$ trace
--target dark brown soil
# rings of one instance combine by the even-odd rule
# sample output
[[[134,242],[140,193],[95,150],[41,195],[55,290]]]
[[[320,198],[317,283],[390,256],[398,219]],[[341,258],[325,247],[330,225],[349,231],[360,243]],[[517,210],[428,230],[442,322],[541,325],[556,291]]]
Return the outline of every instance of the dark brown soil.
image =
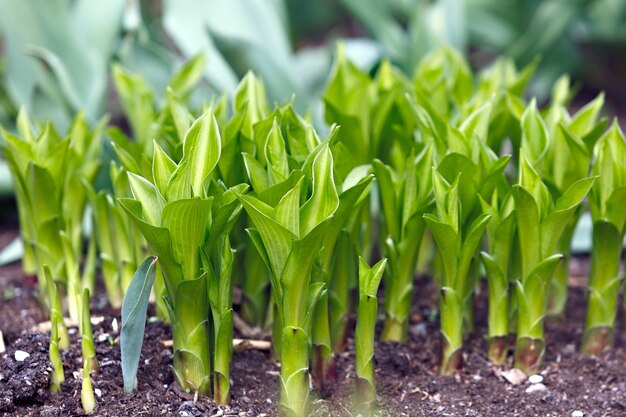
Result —
[[[439,348],[436,293],[428,280],[418,280],[411,324],[410,340],[404,345],[385,342],[376,345],[376,376],[381,416],[570,416],[576,409],[588,416],[626,416],[626,330],[620,321],[615,349],[596,358],[585,357],[577,352],[581,338],[586,303],[584,289],[579,286],[572,288],[565,319],[549,321],[546,328],[547,340],[546,367],[542,373],[545,391],[525,392],[531,384],[510,385],[499,373],[511,367],[511,356],[505,368],[495,368],[485,357],[486,294],[478,294],[476,304],[476,333],[468,338],[463,356],[465,368],[452,378],[437,375],[437,361]],[[217,407],[210,399],[200,398],[194,402],[193,396],[177,389],[170,374],[171,351],[161,343],[171,337],[168,327],[157,322],[148,323],[138,375],[138,391],[132,394],[123,393],[120,365],[120,352],[112,326],[112,319],[120,320],[119,313],[102,310],[96,297],[93,315],[105,315],[105,321],[93,327],[101,373],[92,377],[98,405],[96,416],[274,416],[279,392],[277,377],[280,369],[265,352],[251,350],[235,353],[232,364],[232,407]],[[71,350],[63,354],[66,381],[61,394],[51,395],[49,391],[48,335],[27,332],[35,323],[45,319],[36,301],[33,287],[25,284],[18,265],[0,268],[0,291],[11,289],[13,297],[0,297],[0,327],[8,344],[6,353],[0,356],[0,416],[81,416],[80,395],[80,344],[75,333]],[[329,398],[312,400],[313,416],[351,416],[354,373],[354,352],[351,338],[346,352],[337,358],[338,378]],[[23,363],[14,359],[16,349],[31,354]]]

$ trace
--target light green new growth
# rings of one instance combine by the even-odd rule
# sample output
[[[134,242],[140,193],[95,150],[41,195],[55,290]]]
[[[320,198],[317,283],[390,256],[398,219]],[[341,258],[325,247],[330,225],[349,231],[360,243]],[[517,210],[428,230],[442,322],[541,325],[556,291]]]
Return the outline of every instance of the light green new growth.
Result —
[[[307,414],[309,398],[309,338],[313,313],[318,300],[325,288],[322,282],[311,283],[311,273],[315,258],[320,255],[322,242],[339,204],[339,196],[333,180],[333,158],[328,145],[322,145],[315,155],[311,168],[312,180],[305,182],[305,178],[300,178],[292,188],[283,190],[283,196],[271,206],[252,196],[238,195],[255,228],[248,230],[250,236],[271,274],[273,292],[278,314],[275,318],[281,325],[281,391],[279,415],[303,417]],[[309,197],[301,204],[302,196]],[[310,194],[303,193],[308,187]]]
[[[356,405],[359,410],[365,413],[369,413],[373,410],[376,397],[376,389],[374,375],[374,351],[375,329],[378,307],[377,291],[387,262],[385,258],[370,268],[363,259],[359,257],[359,296],[356,329],[355,334],[356,386]]]
[[[518,309],[517,320],[517,336],[515,356],[515,366],[530,374],[540,371],[545,350],[544,331],[543,323],[547,308],[547,289],[558,264],[563,256],[557,253],[558,244],[563,232],[595,181],[595,177],[578,180],[554,203],[546,186],[526,155],[524,151],[520,152],[519,184],[513,186],[513,194],[517,216],[518,232],[521,254],[521,268],[520,275],[515,282]]]
[[[589,301],[582,347],[583,353],[593,355],[612,348],[613,343],[619,290],[623,277],[619,272],[623,238],[626,230],[626,143],[618,122],[614,121],[610,129],[596,144],[594,150],[595,160],[592,173],[600,177],[590,192],[589,197],[593,226],[593,240],[589,286]]]
[[[32,273],[33,260],[36,268],[42,298],[45,304],[46,281],[43,265],[47,265],[54,280],[65,286],[70,317],[75,321],[79,320],[81,289],[79,265],[82,255],[82,224],[86,195],[80,183],[82,177],[89,182],[93,181],[99,168],[100,138],[104,123],[100,122],[91,132],[83,115],[78,113],[69,129],[67,137],[62,138],[50,123],[40,128],[37,134],[23,109],[18,118],[18,128],[21,138],[2,130],[4,140],[2,147],[14,180],[22,235],[26,250],[25,267],[27,273]]]
[[[55,330],[57,335],[56,337],[59,347],[64,350],[69,349],[70,345],[70,340],[68,331],[64,321],[61,305],[57,290],[57,286],[53,280],[52,276],[48,267],[44,264],[44,273],[46,281],[46,286],[48,290],[48,301],[50,313],[50,321],[56,323]]]
[[[209,299],[213,324],[212,328],[214,341],[213,358],[213,369],[214,377],[213,390],[216,403],[221,404],[228,404],[230,400],[230,364],[232,356],[233,321],[231,276],[235,251],[231,249],[230,242],[227,236],[223,236],[215,243],[218,248],[212,249],[211,253],[216,259],[206,263],[205,269],[208,273],[209,289]],[[217,270],[213,272],[213,264]]]
[[[499,365],[505,362],[508,346],[509,322],[509,259],[512,251],[515,228],[515,221],[514,202],[512,196],[508,193],[504,198],[500,198],[496,189],[491,198],[491,203],[487,203],[484,199],[480,199],[483,211],[493,217],[487,227],[487,252],[481,252],[481,256],[486,272],[489,292],[488,297],[489,306],[488,313],[488,358],[495,364]]]
[[[50,378],[50,391],[53,393],[57,393],[61,391],[61,384],[65,381],[63,365],[59,347],[59,327],[58,318],[56,315],[51,317],[51,330],[49,352],[49,356],[52,367],[52,372]]]
[[[90,361],[86,360],[83,363],[83,372],[81,390],[81,403],[85,414],[91,414],[95,411],[97,407],[97,403],[95,399],[94,392],[90,375]]]
[[[81,331],[81,340],[82,358],[83,362],[88,362],[90,371],[97,373],[99,370],[99,364],[96,356],[95,345],[93,335],[89,305],[90,295],[89,289],[85,288],[83,292],[81,321],[80,325]]]
[[[431,201],[433,150],[428,144],[417,156],[413,150],[405,161],[405,170],[398,172],[378,160],[374,160],[373,167],[377,179],[386,234],[385,251],[389,260],[390,271],[385,280],[385,309],[386,319],[381,337],[383,340],[404,341],[408,333],[408,320],[413,292],[413,281],[419,249],[425,227],[422,216],[429,208]]]
[[[544,112],[546,126],[550,144],[545,155],[545,162],[540,173],[545,182],[550,185],[553,198],[557,199],[575,182],[587,176],[591,162],[593,146],[607,126],[607,118],[598,119],[604,103],[604,94],[600,93],[598,97],[570,116],[567,107],[572,96],[569,77],[562,76],[554,83],[551,104]],[[584,211],[584,205],[581,204],[564,230],[558,246],[558,251],[564,255],[563,261],[558,264],[554,277],[550,282],[548,308],[547,314],[553,316],[563,316],[568,292],[569,264],[572,240],[576,225]],[[522,138],[528,141],[534,141],[537,136],[530,132]]]
[[[432,233],[438,248],[443,270],[441,279],[440,300],[440,314],[442,343],[440,373],[445,374],[451,374],[461,367],[462,361],[461,351],[463,342],[464,307],[474,291],[474,283],[470,276],[470,270],[483,234],[492,215],[485,213],[479,216],[470,224],[462,223],[462,211],[466,210],[459,196],[459,180],[462,174],[450,185],[437,170],[433,168],[433,184],[437,209],[437,215],[425,214],[424,218]]]
[[[172,325],[174,344],[174,361],[172,369],[176,380],[183,389],[196,391],[202,395],[208,395],[211,390],[212,352],[230,352],[222,345],[233,342],[226,339],[231,321],[223,314],[229,314],[225,306],[230,301],[230,268],[220,262],[222,255],[222,239],[229,234],[240,210],[235,194],[245,192],[247,186],[241,185],[228,190],[213,179],[213,173],[220,157],[221,149],[220,134],[213,111],[209,110],[194,122],[185,135],[182,158],[177,164],[155,143],[151,180],[130,172],[128,177],[134,199],[118,200],[148,242],[151,252],[158,256],[167,294],[165,300]],[[228,359],[224,359],[216,357],[220,389],[213,393],[221,404],[228,400]],[[210,298],[217,301],[211,314],[221,316],[213,318],[214,324],[220,324],[220,328],[213,329],[218,337],[212,338],[209,329]]]

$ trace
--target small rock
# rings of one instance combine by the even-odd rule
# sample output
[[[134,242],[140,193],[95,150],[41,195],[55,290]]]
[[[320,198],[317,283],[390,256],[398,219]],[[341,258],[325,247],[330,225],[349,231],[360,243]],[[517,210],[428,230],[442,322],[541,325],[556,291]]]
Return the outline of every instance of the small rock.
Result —
[[[420,323],[410,326],[410,333],[416,336],[425,336],[427,333],[427,327],[425,323]]]
[[[99,342],[103,342],[107,341],[109,336],[111,336],[107,333],[103,333],[98,336],[98,340]]]
[[[544,378],[540,375],[536,374],[535,375],[531,375],[528,379],[529,383],[532,384],[537,384],[542,382]]]
[[[177,416],[182,417],[197,417],[202,416],[202,414],[198,409],[193,402],[194,401],[184,401],[179,407],[177,411]]]
[[[525,391],[527,393],[531,393],[544,391],[547,389],[545,385],[541,383],[536,383],[538,384],[533,384],[528,387]]]
[[[501,372],[501,376],[505,378],[507,381],[513,385],[518,385],[525,381],[527,378],[526,374],[518,368],[514,368],[509,370]]]
[[[574,417],[583,417],[584,415],[584,413],[583,412],[579,410],[576,410],[571,413],[571,416]]]
[[[19,362],[22,362],[29,357],[30,357],[30,354],[27,352],[20,350],[16,350],[14,356],[15,356],[15,360]]]
[[[102,391],[98,388],[95,388],[94,391],[94,392],[99,399],[102,395]]]
[[[118,318],[114,318],[111,324],[112,329],[114,333],[118,333],[119,329],[119,325],[117,319]]]

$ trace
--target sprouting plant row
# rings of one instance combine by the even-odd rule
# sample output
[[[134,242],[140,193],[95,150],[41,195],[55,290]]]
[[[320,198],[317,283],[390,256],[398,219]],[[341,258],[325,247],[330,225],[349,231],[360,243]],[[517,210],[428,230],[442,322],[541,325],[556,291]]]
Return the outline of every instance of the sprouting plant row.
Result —
[[[79,115],[65,139],[50,125],[34,127],[23,112],[17,123],[21,138],[5,132],[4,151],[15,178],[22,236],[28,250],[23,264],[26,273],[37,273],[42,291],[47,287],[55,332],[55,353],[64,346],[63,310],[79,320],[83,286],[92,290],[97,257],[111,306],[122,306],[122,361],[126,389],[134,388],[149,295],[154,292],[159,317],[171,323],[174,341],[173,374],[180,387],[229,402],[233,325],[232,287],[242,288],[241,315],[249,324],[271,330],[274,354],[281,362],[281,415],[306,415],[311,371],[316,389],[324,390],[335,379],[334,356],[347,347],[349,315],[356,312],[357,407],[368,411],[374,403],[373,350],[379,284],[384,273],[382,339],[402,342],[407,339],[415,273],[429,272],[440,291],[441,373],[452,373],[461,366],[463,335],[473,331],[473,294],[482,275],[489,287],[488,358],[501,365],[507,356],[509,334],[516,334],[515,365],[530,374],[540,369],[545,349],[544,324],[545,315],[562,315],[567,297],[568,262],[573,231],[588,199],[594,225],[588,313],[582,349],[591,355],[610,348],[614,334],[617,299],[622,279],[619,268],[626,218],[626,144],[619,126],[601,117],[602,94],[572,115],[567,109],[573,92],[566,75],[555,83],[550,103],[541,109],[523,94],[534,67],[518,71],[505,59],[475,76],[457,52],[444,48],[424,58],[411,79],[384,61],[372,77],[351,64],[340,49],[322,101],[328,128],[324,135],[288,104],[269,105],[261,81],[248,73],[231,101],[218,97],[196,112],[185,103],[200,73],[201,58],[193,59],[176,74],[161,104],[142,79],[117,67],[113,70],[115,85],[130,126],[130,134],[102,123],[90,130]],[[109,166],[110,189],[96,192],[94,184],[100,163],[100,137],[108,138],[116,158]],[[81,274],[84,206],[91,207],[93,229]],[[387,258],[370,269],[375,252]]]

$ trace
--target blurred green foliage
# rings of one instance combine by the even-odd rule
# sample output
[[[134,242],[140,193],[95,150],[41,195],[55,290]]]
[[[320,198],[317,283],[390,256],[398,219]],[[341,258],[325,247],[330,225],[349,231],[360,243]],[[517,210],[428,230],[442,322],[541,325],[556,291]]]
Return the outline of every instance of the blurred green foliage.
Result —
[[[214,93],[234,94],[237,80],[251,69],[264,80],[270,102],[292,101],[299,112],[311,112],[316,126],[323,126],[319,96],[329,73],[335,39],[345,38],[346,55],[363,70],[370,71],[385,57],[410,74],[419,59],[435,47],[448,44],[468,53],[474,66],[484,66],[496,55],[510,56],[522,67],[538,56],[542,57],[531,87],[532,93],[540,98],[549,96],[550,86],[559,74],[566,72],[592,89],[607,89],[608,103],[626,104],[626,81],[617,75],[626,69],[626,0],[323,0],[312,2],[293,0],[111,0],[104,2],[85,0],[0,0],[0,124],[13,131],[19,107],[25,107],[35,121],[52,120],[59,129],[66,129],[75,113],[82,111],[91,125],[105,113],[111,114],[114,124],[126,125],[112,86],[111,68],[114,63],[142,76],[154,92],[155,104],[161,103],[171,74],[187,59],[200,53],[205,56],[202,81],[193,92],[190,102],[197,107]],[[10,190],[2,160],[0,160],[0,195],[6,195]]]

